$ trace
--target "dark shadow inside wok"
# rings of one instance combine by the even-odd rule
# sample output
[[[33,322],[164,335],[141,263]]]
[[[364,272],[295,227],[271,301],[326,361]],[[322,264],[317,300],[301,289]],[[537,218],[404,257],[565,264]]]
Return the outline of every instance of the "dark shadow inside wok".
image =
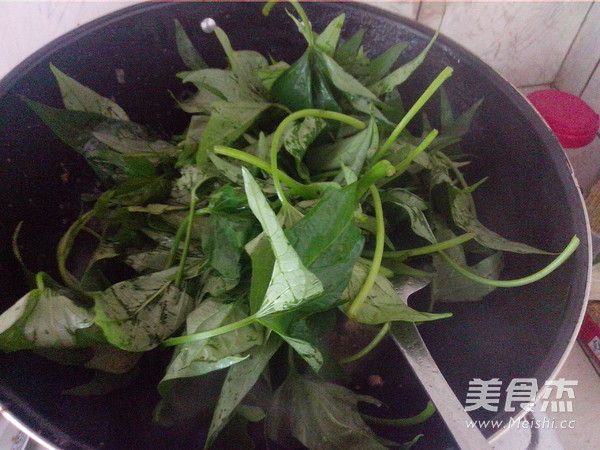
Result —
[[[421,327],[423,335],[442,371],[463,403],[470,379],[501,378],[505,388],[513,378],[537,378],[541,384],[552,373],[570,341],[584,302],[588,265],[588,246],[584,213],[564,154],[555,139],[521,96],[486,65],[448,40],[440,38],[424,65],[404,86],[408,105],[447,64],[456,69],[446,88],[457,112],[463,111],[482,96],[485,100],[462,149],[474,156],[466,175],[471,182],[490,176],[476,195],[482,222],[503,235],[554,251],[560,251],[575,233],[583,240],[580,249],[562,268],[537,284],[516,289],[495,291],[482,303],[443,305],[437,309],[455,313],[453,318]],[[21,95],[60,108],[60,95],[48,68],[50,62],[96,91],[113,98],[126,109],[132,119],[168,135],[184,130],[186,115],[175,109],[169,91],[182,96],[185,89],[173,75],[184,68],[175,49],[173,18],[179,18],[210,63],[223,66],[225,61],[214,36],[200,33],[199,22],[210,15],[227,31],[235,49],[254,49],[288,61],[298,58],[306,46],[280,5],[265,19],[258,4],[220,3],[142,4],[86,25],[45,47],[12,72],[0,86],[0,197],[3,210],[0,226],[0,312],[26,292],[25,282],[10,249],[11,234],[19,221],[24,221],[20,239],[24,258],[32,270],[54,271],[56,242],[81,209],[80,194],[93,190],[96,182],[84,161],[54,136],[16,96]],[[202,431],[191,426],[174,432],[150,426],[151,411],[158,397],[155,387],[163,372],[159,368],[170,357],[166,351],[159,351],[144,359],[141,379],[130,388],[104,397],[65,397],[60,393],[91,378],[88,370],[60,366],[28,353],[0,354],[0,402],[25,423],[62,448],[198,448]],[[344,38],[364,27],[367,53],[375,55],[397,42],[408,41],[412,44],[402,57],[405,61],[418,53],[432,33],[409,21],[361,5],[328,3],[305,5],[317,31],[343,10],[347,15]],[[388,356],[373,368],[417,389],[398,353],[388,345]],[[505,278],[520,277],[548,263],[544,257],[508,257]],[[438,418],[421,430],[426,434],[419,446],[438,448],[449,439]],[[407,403],[407,416],[425,405],[422,391],[407,399],[391,390],[389,404]],[[476,410],[474,418],[508,418],[508,414]],[[123,70],[126,84],[119,84],[114,70]],[[435,98],[430,106],[438,108]]]

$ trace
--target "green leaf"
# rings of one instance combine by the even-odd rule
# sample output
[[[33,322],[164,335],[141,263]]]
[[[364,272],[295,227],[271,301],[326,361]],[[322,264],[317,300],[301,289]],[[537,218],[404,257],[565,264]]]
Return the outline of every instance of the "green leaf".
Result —
[[[320,201],[293,227],[287,233],[288,239],[305,265],[320,279],[324,289],[324,293],[314,299],[306,305],[306,311],[318,312],[330,309],[338,302],[351,277],[353,268],[362,250],[364,240],[354,218],[354,213],[357,207],[356,194],[356,185],[351,185],[344,188],[328,190]]]
[[[467,232],[475,234],[475,239],[481,244],[486,247],[497,250],[528,254],[550,254],[550,253],[530,246],[525,244],[509,240],[490,230],[478,221],[473,205],[471,195],[468,190],[461,190],[449,185],[451,200],[451,209],[454,222],[457,226]]]
[[[257,52],[244,50],[245,51],[234,51],[226,34],[220,27],[215,27],[215,34],[219,40],[228,58],[233,73],[242,87],[261,97],[265,95],[265,90],[260,78],[256,75],[256,71],[267,69],[268,65],[266,58]]]
[[[436,273],[432,281],[432,302],[468,302],[479,301],[495,289],[495,287],[474,282],[456,271],[440,256],[436,254],[433,258],[433,262]],[[499,279],[503,266],[501,252],[496,252],[473,266],[467,266],[465,253],[461,245],[444,250],[446,254],[462,267],[479,276],[491,279]],[[441,228],[435,232],[439,240],[444,240],[456,237],[453,232],[446,228]]]
[[[351,96],[356,96],[375,101],[379,101],[374,94],[351,75],[346,72],[333,58],[321,52],[316,52],[315,55],[318,62],[330,79],[333,84],[341,91]]]
[[[344,371],[337,362],[332,353],[331,342],[335,333],[338,314],[335,308],[321,313],[314,314],[296,321],[289,328],[288,335],[297,341],[302,341],[305,345],[310,345],[310,348],[306,347],[304,352],[302,347],[293,347],[300,355],[321,378],[329,379],[344,380],[347,376]]]
[[[434,36],[420,54],[412,60],[394,71],[379,81],[376,82],[369,86],[369,89],[378,96],[390,92],[397,86],[401,84],[421,65],[438,36],[438,32],[436,32]]]
[[[256,345],[262,345],[263,335],[253,326],[248,326],[205,340],[192,342],[177,347],[164,377],[159,384],[159,392],[169,390],[172,386],[167,386],[172,379],[200,376],[213,371],[229,367],[247,358],[241,354]],[[225,303],[213,297],[205,300],[193,311],[189,314],[186,320],[186,335],[209,330],[238,321],[247,317],[239,303]]]
[[[80,306],[65,296],[49,288],[33,290],[20,299],[0,316],[0,350],[8,352],[41,348],[66,348],[75,347],[80,344],[76,336],[76,331],[90,328],[93,324],[93,313],[87,309]]]
[[[427,208],[426,202],[408,190],[400,188],[386,190],[382,196],[382,203],[390,203],[399,206],[405,210],[409,217],[412,229],[414,233],[432,243],[437,242],[432,230],[425,216],[424,212]]]
[[[368,67],[368,71],[369,79],[373,82],[377,81],[385,77],[397,60],[400,55],[409,44],[406,42],[402,42],[394,45],[376,58],[371,61]]]
[[[179,107],[184,111],[191,114],[210,114],[211,109],[211,105],[215,102],[223,99],[223,96],[215,94],[212,90],[201,88],[190,97],[184,100],[175,99]],[[209,117],[202,117],[206,121]]]
[[[315,43],[316,47],[328,55],[333,56],[340,38],[341,29],[342,29],[345,18],[345,14],[342,13],[331,21],[319,36],[316,38]]]
[[[442,123],[442,130],[439,137],[450,138],[459,138],[468,133],[476,113],[483,102],[484,99],[477,100],[474,104],[456,119],[454,118],[448,97],[445,90],[441,90],[440,106]]]
[[[206,63],[196,49],[179,21],[175,18],[175,33],[177,49],[180,56],[185,65],[194,70],[204,69],[208,67]]]
[[[256,71],[256,75],[260,80],[266,90],[270,91],[275,81],[289,68],[289,64],[283,62],[279,62],[279,63],[272,65],[267,69],[259,70]]]
[[[174,157],[178,155],[179,151],[174,145],[162,140],[158,140],[154,141],[143,139],[136,135],[118,134],[98,131],[91,134],[101,142],[121,154],[130,154],[138,156],[145,156],[150,161],[158,161],[157,157],[165,156]]]
[[[454,121],[454,117],[450,101],[446,90],[444,86],[441,86],[439,90],[440,94],[440,118],[442,133],[444,129],[448,129]]]
[[[297,253],[287,239],[279,223],[275,214],[271,209],[259,186],[246,169],[242,169],[243,173],[246,193],[250,208],[259,221],[265,233],[271,244],[275,260],[272,276],[262,304],[257,313],[257,317],[262,317],[275,313],[299,307],[303,303],[323,292],[323,287],[319,279],[305,267]]]
[[[268,363],[280,346],[282,342],[280,338],[273,333],[264,345],[255,347],[251,350],[248,358],[241,362],[231,367],[228,371],[227,376],[223,385],[217,406],[214,411],[212,421],[209,429],[207,441],[205,448],[209,446],[214,440],[219,432],[227,423],[230,419],[233,412],[251,389],[265,369]]]
[[[354,320],[361,323],[375,325],[393,321],[422,322],[436,320],[451,317],[449,313],[437,314],[416,311],[406,304],[409,296],[427,285],[429,281],[406,276],[397,277],[394,281],[396,288],[384,275],[378,274],[374,285]],[[352,279],[343,295],[344,299],[350,302],[355,298],[367,277],[370,267],[360,262],[355,265]],[[342,306],[342,310],[347,311],[349,304]]]
[[[60,88],[65,108],[69,110],[79,111],[97,114],[109,118],[126,121],[130,120],[123,109],[113,101],[96,93],[65,74],[52,64],[50,64],[50,68]]]
[[[387,122],[387,118],[374,106],[380,102],[374,94],[349,73],[344,70],[334,59],[321,52],[315,51],[315,58],[316,70],[321,72],[326,75],[331,84],[340,91],[356,111],[375,117],[383,122]]]
[[[334,189],[327,191],[322,199],[299,221],[287,232],[287,236],[304,263],[321,281],[325,291],[297,309],[262,318],[260,322],[278,333],[285,338],[289,337],[303,341],[297,345],[301,355],[316,369],[320,366],[322,358],[326,356],[313,339],[308,342],[305,334],[296,334],[299,322],[309,315],[329,310],[343,301],[341,297],[352,275],[353,268],[362,250],[364,241],[354,218],[354,212],[357,206],[355,184],[342,189]],[[260,273],[255,280],[253,272],[253,284],[265,279]],[[257,291],[265,288],[257,285]]]
[[[240,166],[233,163],[222,158],[211,152],[207,155],[221,177],[227,179],[232,182],[236,184],[242,184],[243,180]]]
[[[239,280],[241,270],[240,263],[240,259],[254,224],[249,220],[242,217],[232,215],[212,214],[202,229],[202,246],[205,255],[210,265],[228,280],[235,281]]]
[[[242,84],[238,78],[232,71],[217,69],[204,69],[180,74],[184,83],[192,83],[200,90],[205,89],[221,99],[231,102],[241,101],[246,102],[259,102],[264,100],[262,98]]]
[[[240,101],[233,103],[230,101],[218,101],[213,104],[210,118],[203,131],[200,143],[200,151],[210,150],[216,145],[229,145],[243,135],[265,110],[269,108],[272,104],[263,102],[244,102]]]
[[[115,284],[108,289],[94,295],[96,316],[94,322],[101,327],[110,343],[121,349],[134,352],[146,351],[154,348],[176,331],[183,322],[190,306],[191,300],[187,294],[174,286],[173,280],[178,268],[172,268],[164,271],[142,276]]]
[[[283,140],[285,149],[293,156],[296,164],[296,169],[301,178],[308,181],[310,177],[307,169],[303,162],[304,157],[308,148],[326,127],[326,122],[322,119],[311,117],[307,117],[301,122],[297,122],[286,130]]]
[[[100,142],[93,136],[93,132],[108,133],[118,136],[145,136],[146,134],[142,127],[134,123],[130,122],[112,119],[93,113],[60,109],[44,105],[28,99],[23,99],[28,105],[58,137],[85,157],[88,163],[96,173],[99,178],[105,182],[112,183],[116,180],[121,179],[127,172],[128,167],[123,155]]]
[[[323,365],[324,359],[322,354],[318,348],[306,341],[284,334],[280,334],[285,341],[303,358],[316,373],[318,373]]]
[[[311,75],[312,87],[313,105],[315,108],[338,112],[343,112],[341,107],[338,102],[331,86],[324,73],[313,67]],[[339,126],[339,123],[332,124],[330,121],[329,126],[330,129],[334,129]]]
[[[312,92],[312,83],[310,57],[311,50],[309,49],[274,81],[270,90],[270,96],[274,102],[279,103],[287,107],[292,111],[307,109],[313,107]]]
[[[246,244],[245,248],[251,259],[252,273],[249,301],[250,310],[251,314],[255,314],[260,309],[272,276],[275,259],[270,243],[263,233],[258,236],[253,240]]]
[[[358,410],[358,401],[378,402],[373,398],[358,395],[344,387],[310,376],[304,376],[292,371],[276,392],[271,406],[267,414],[266,431],[270,439],[285,446],[293,437],[309,448],[323,450],[356,448],[372,450],[382,450],[387,448],[379,442],[378,438],[362,418]]]
[[[350,137],[343,139],[331,144],[315,149],[307,153],[306,162],[312,172],[323,172],[331,170],[339,169],[344,165],[358,176],[361,172],[367,158],[372,157],[377,150],[379,143],[379,133],[375,121],[371,119],[367,128]],[[335,181],[342,181],[340,176],[340,180],[336,179]]]
[[[351,38],[341,43],[336,50],[334,54],[334,59],[342,66],[346,68],[352,64],[355,60],[358,51],[362,43],[364,35],[364,30],[361,29],[354,34]]]

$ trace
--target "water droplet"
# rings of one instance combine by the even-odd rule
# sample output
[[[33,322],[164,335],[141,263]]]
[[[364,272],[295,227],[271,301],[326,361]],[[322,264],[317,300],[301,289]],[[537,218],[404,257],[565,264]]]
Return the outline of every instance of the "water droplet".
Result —
[[[206,33],[212,33],[216,27],[216,23],[214,19],[209,17],[202,20],[201,25],[201,29]]]

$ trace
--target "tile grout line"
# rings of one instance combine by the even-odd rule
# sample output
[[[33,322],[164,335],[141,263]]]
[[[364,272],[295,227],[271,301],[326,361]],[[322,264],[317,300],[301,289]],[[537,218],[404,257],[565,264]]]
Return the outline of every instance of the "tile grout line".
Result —
[[[556,73],[554,79],[549,83],[554,87],[557,79],[563,68],[568,57],[572,50],[575,43],[580,35],[582,29],[587,20],[592,8],[594,5],[595,1],[592,1],[575,35],[569,46],[569,47],[561,63],[559,68]],[[579,96],[584,91],[582,90]]]
[[[420,0],[418,5],[417,8],[415,19],[418,23],[420,19],[421,10],[423,5],[423,1],[421,0]]]
[[[596,72],[597,72],[600,66],[600,58],[596,63],[594,67],[586,81],[579,95],[581,97],[587,88]]]

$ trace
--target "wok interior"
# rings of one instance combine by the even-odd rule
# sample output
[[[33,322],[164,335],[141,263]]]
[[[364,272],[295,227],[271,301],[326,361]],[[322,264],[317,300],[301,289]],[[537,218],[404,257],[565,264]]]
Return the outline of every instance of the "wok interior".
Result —
[[[24,259],[31,270],[55,272],[55,246],[61,235],[81,210],[80,195],[96,188],[96,181],[83,159],[56,138],[21,101],[17,94],[60,108],[60,95],[48,68],[49,62],[103,95],[115,98],[134,120],[168,135],[184,130],[187,115],[175,109],[171,94],[185,95],[185,88],[173,74],[184,69],[175,47],[173,19],[179,18],[210,65],[224,66],[225,61],[215,36],[201,33],[199,22],[210,16],[229,34],[234,49],[253,49],[292,62],[305,50],[302,39],[280,5],[265,19],[256,3],[181,3],[137,6],[87,25],[50,44],[12,72],[0,85],[0,196],[4,210],[0,228],[0,310],[4,310],[27,291],[24,278],[10,248],[12,234],[19,220],[24,222],[19,240]],[[410,103],[447,64],[456,69],[446,88],[455,110],[460,113],[483,96],[485,100],[462,147],[474,160],[465,172],[470,183],[489,175],[489,179],[476,193],[481,222],[507,237],[559,252],[575,233],[582,241],[581,247],[565,265],[544,280],[522,288],[497,290],[481,303],[440,305],[437,310],[454,312],[454,318],[421,326],[422,333],[436,361],[463,403],[470,379],[500,378],[506,384],[513,378],[537,378],[541,384],[547,379],[568,346],[584,303],[588,258],[586,223],[578,191],[572,179],[565,156],[554,138],[522,97],[492,70],[450,41],[440,37],[423,66],[405,85],[404,103]],[[150,424],[151,412],[158,397],[156,385],[169,358],[168,351],[159,350],[143,359],[142,377],[127,390],[101,397],[66,397],[60,392],[91,379],[87,369],[61,366],[29,353],[0,354],[0,402],[31,427],[64,448],[143,448],[198,447],[203,431],[191,423],[174,430],[157,429]],[[402,60],[413,58],[431,37],[431,31],[411,22],[362,5],[327,3],[304,5],[317,32],[342,11],[347,14],[343,38],[364,27],[366,51],[373,56],[400,41],[412,42]],[[417,412],[427,400],[390,343],[381,350],[388,355],[374,366],[397,384],[413,387],[411,398],[390,389],[390,404],[400,412]],[[507,257],[505,277],[520,277],[548,263],[543,257],[515,256]],[[437,417],[421,430],[428,436],[422,445],[451,440]],[[508,414],[476,410],[474,418],[508,418]],[[412,306],[427,307],[426,292]],[[436,97],[428,106],[432,118],[438,105]],[[118,82],[115,69],[125,73],[125,85]]]

